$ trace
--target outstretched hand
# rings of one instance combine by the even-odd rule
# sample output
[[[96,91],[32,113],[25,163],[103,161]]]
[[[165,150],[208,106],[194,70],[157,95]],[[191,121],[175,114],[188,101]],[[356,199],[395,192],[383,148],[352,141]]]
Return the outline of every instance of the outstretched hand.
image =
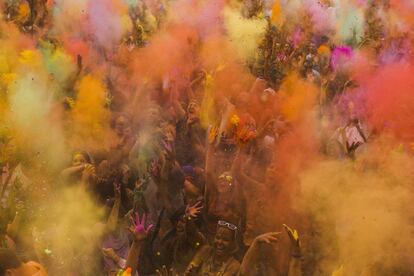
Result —
[[[293,255],[296,256],[300,256],[300,244],[299,235],[296,229],[293,229],[288,226],[285,224],[283,224],[283,226],[289,237],[290,238],[291,244],[293,247]]]
[[[263,243],[269,244],[276,243],[278,240],[278,238],[281,233],[282,232],[270,232],[263,234],[256,237],[254,241],[254,244]]]
[[[199,214],[203,207],[201,202],[200,201],[191,206],[189,205],[188,204],[185,210],[185,216],[189,218],[196,218]]]
[[[132,220],[132,224],[128,229],[131,233],[136,241],[141,241],[145,239],[148,235],[150,231],[153,227],[153,224],[146,226],[146,214],[144,213],[140,219],[140,217],[138,213],[136,213],[135,222],[133,218]]]

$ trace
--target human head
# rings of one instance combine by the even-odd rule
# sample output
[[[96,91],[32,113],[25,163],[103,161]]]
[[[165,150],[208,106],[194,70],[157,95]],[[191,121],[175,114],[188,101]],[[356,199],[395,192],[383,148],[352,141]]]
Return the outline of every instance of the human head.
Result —
[[[197,102],[193,100],[191,101],[190,101],[187,108],[187,112],[190,114],[194,114],[198,113],[199,109],[199,106]]]
[[[9,249],[0,248],[0,276],[19,276],[23,275],[21,270],[22,270],[23,263],[21,262],[13,251]]]
[[[266,88],[262,93],[260,97],[261,102],[265,103],[266,102],[267,102],[275,96],[276,94],[275,90],[271,88]]]
[[[176,231],[178,236],[184,235],[186,230],[184,229],[186,229],[186,225],[185,218],[183,215],[177,222],[176,227]]]
[[[170,220],[171,224],[175,227],[176,233],[179,236],[184,234],[185,232],[186,222],[185,211],[185,207],[183,207],[178,209],[177,209],[170,218]]]
[[[75,166],[79,166],[85,164],[91,164],[92,162],[91,158],[87,152],[83,151],[78,151],[73,154],[72,165]]]
[[[223,172],[218,178],[218,183],[217,188],[220,193],[221,191],[221,193],[230,191],[234,183],[234,180],[230,172]]]
[[[217,225],[217,229],[216,234],[214,238],[214,247],[216,256],[220,257],[224,257],[233,254],[237,251],[237,245],[236,238],[237,226],[223,220],[219,220]]]
[[[120,114],[115,120],[114,125],[115,133],[116,131],[117,135],[123,135],[126,129],[128,129],[130,126],[130,121],[129,117],[124,114]]]

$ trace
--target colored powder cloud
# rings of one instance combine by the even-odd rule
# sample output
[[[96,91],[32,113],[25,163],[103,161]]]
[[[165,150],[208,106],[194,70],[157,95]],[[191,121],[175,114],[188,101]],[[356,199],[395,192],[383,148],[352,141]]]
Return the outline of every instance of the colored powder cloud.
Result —
[[[104,143],[109,126],[109,111],[105,108],[107,92],[105,85],[97,78],[91,75],[85,75],[79,82],[77,86],[77,92],[75,105],[72,111],[72,136],[69,141],[73,146],[75,148],[85,148],[90,147],[94,148],[98,144],[104,144]]]
[[[233,46],[238,52],[241,57],[245,60],[250,60],[255,57],[256,51],[257,53],[257,48],[265,32],[267,24],[266,20],[262,19],[247,19],[242,17],[241,13],[233,9],[228,8],[224,10],[224,24],[226,28],[229,38]]]
[[[412,172],[410,168],[413,164],[413,157],[396,152],[388,147],[382,147],[379,151],[375,149],[378,145],[371,145],[364,154],[369,157],[371,163],[365,163],[365,156],[361,156],[355,163],[345,161],[326,161],[316,163],[307,170],[300,172],[300,185],[301,189],[296,202],[298,209],[314,222],[311,228],[306,230],[304,241],[311,253],[309,262],[317,262],[318,273],[329,274],[342,265],[346,275],[391,275],[395,271],[410,274],[407,269],[413,260],[410,253],[414,248],[414,244],[411,238],[413,227],[411,216],[413,210],[409,203],[413,198],[413,193],[409,185]]]
[[[402,63],[397,63],[379,69],[372,77],[367,80],[366,86],[364,86],[366,93],[364,97],[367,103],[368,115],[369,120],[372,125],[377,128],[393,134],[405,141],[414,141],[414,99],[413,95],[414,89],[414,81],[413,77],[414,72],[414,68],[412,64]]]

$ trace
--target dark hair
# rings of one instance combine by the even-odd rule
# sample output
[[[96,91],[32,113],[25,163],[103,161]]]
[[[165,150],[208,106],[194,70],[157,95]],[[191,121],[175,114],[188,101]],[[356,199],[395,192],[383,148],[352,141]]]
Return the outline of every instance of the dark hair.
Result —
[[[185,215],[185,211],[186,207],[184,206],[182,206],[176,210],[169,218],[171,224],[176,225],[181,218]]]
[[[82,155],[85,159],[87,163],[92,164],[94,163],[94,161],[88,152],[87,152],[83,150],[78,150],[73,152],[72,159],[75,155],[79,154]]]
[[[23,264],[22,263],[17,256],[12,250],[3,248],[0,248],[0,276],[5,276],[6,270],[11,269],[15,269],[21,266]]]
[[[184,174],[180,166],[174,165],[171,169],[170,173],[169,174],[169,190],[170,192],[177,191],[181,189],[182,189],[185,179]]]

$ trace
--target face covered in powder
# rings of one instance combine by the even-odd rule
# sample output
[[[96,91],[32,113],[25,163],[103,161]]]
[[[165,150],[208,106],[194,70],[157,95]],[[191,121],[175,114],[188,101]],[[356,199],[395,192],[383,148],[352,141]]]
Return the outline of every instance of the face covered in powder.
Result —
[[[75,153],[73,157],[72,164],[74,166],[78,166],[88,163],[87,158],[83,153],[77,152],[79,153]]]
[[[214,240],[214,247],[216,256],[221,257],[229,256],[235,247],[235,231],[237,231],[237,227],[227,222],[223,221],[219,221],[217,231]]]
[[[225,172],[219,176],[218,179],[217,188],[220,194],[221,193],[226,193],[230,191],[233,185],[233,177],[227,172]]]

